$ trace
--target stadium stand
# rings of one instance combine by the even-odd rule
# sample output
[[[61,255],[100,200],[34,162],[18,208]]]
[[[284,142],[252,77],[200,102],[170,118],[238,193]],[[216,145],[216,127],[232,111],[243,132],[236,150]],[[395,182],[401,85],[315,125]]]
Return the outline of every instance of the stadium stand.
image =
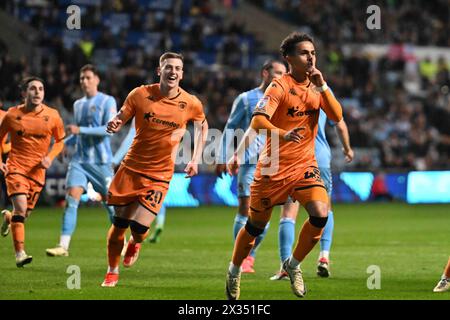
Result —
[[[230,19],[219,12],[213,1],[180,0],[78,1],[55,0],[51,1],[6,1],[0,3],[0,8],[19,21],[35,30],[39,37],[31,37],[33,52],[23,52],[23,56],[12,56],[8,41],[0,41],[0,98],[4,109],[14,105],[18,97],[17,83],[24,74],[35,73],[46,80],[46,99],[50,105],[58,106],[65,120],[70,119],[72,103],[80,94],[78,83],[78,68],[89,61],[98,65],[103,74],[102,89],[115,97],[119,105],[132,88],[143,83],[155,81],[157,60],[162,51],[181,51],[186,57],[183,87],[199,96],[204,104],[211,128],[223,129],[236,94],[256,86],[258,79],[257,67],[267,56],[277,56],[277,48],[265,49],[261,36],[247,31],[248,20]],[[375,170],[381,167],[388,170],[431,170],[448,168],[450,145],[450,59],[448,53],[431,57],[416,53],[417,46],[448,47],[450,26],[446,1],[421,2],[415,1],[386,1],[380,4],[383,15],[382,31],[370,31],[365,29],[365,20],[355,13],[365,14],[365,4],[359,1],[356,7],[350,6],[347,1],[333,0],[322,15],[316,14],[318,2],[308,0],[262,1],[251,1],[261,10],[269,10],[279,19],[292,22],[302,21],[302,25],[293,24],[293,28],[310,32],[318,41],[319,63],[331,88],[343,104],[352,142],[357,152],[352,170]],[[82,11],[82,29],[69,31],[65,26],[67,17],[66,7],[76,3]],[[220,1],[231,12],[239,10],[242,1]],[[382,44],[382,50],[366,50],[369,44]],[[338,159],[333,165],[339,170],[345,164]],[[330,134],[332,146],[338,145]]]

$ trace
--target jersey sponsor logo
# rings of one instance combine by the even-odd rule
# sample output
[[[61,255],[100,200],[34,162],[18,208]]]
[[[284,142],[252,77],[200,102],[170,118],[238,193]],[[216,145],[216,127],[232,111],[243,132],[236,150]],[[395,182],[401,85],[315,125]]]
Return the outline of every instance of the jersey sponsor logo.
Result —
[[[144,119],[148,122],[152,121],[151,122],[159,124],[165,126],[169,127],[176,128],[176,129],[181,127],[181,125],[172,121],[168,121],[160,119],[156,117],[154,112],[146,112],[148,113],[144,113]]]
[[[270,97],[266,96],[265,96],[260,99],[255,107],[254,112],[266,112],[266,107],[269,101]]]
[[[295,107],[293,106],[289,108],[288,109],[286,116],[296,117],[309,116],[317,114],[319,111],[319,109],[314,109],[302,111],[299,111],[299,107]]]
[[[320,170],[316,167],[312,167],[312,170],[309,170],[304,173],[304,179],[313,179],[317,182],[322,182],[322,180],[320,174]]]
[[[152,118],[153,118],[155,114],[152,112],[146,112],[148,113],[144,113],[144,119],[148,121]]]
[[[23,130],[18,130],[17,133],[18,136],[23,137],[31,137],[39,139],[43,139],[47,137],[46,136],[45,134],[29,134],[27,133]]]

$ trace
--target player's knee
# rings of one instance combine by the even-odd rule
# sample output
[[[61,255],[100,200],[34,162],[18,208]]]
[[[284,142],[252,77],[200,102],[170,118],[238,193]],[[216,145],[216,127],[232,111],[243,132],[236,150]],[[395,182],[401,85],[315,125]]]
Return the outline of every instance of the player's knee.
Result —
[[[126,219],[116,216],[114,216],[113,219],[113,225],[118,228],[125,229],[130,225],[130,220]]]
[[[66,206],[72,208],[78,208],[79,203],[79,199],[77,199],[71,195],[69,194],[67,194],[65,198],[66,202]]]
[[[245,226],[246,231],[251,235],[255,237],[257,237],[263,233],[265,229],[265,226],[261,228],[262,227],[257,226],[250,221],[248,220]]]
[[[149,229],[149,227],[143,225],[135,221],[131,221],[130,223],[130,227],[131,231],[135,234],[139,234],[142,235],[146,233]]]
[[[13,214],[13,216],[11,218],[11,222],[16,223],[24,223],[25,221],[25,216],[24,216],[17,214]]]
[[[320,217],[310,216],[309,219],[310,223],[315,227],[320,228],[324,228],[327,222],[328,218],[328,216],[324,217]]]
[[[80,202],[78,201],[80,200],[82,193],[83,195],[84,189],[81,187],[71,187],[67,192],[66,197],[66,201],[68,197],[70,197],[76,201]]]

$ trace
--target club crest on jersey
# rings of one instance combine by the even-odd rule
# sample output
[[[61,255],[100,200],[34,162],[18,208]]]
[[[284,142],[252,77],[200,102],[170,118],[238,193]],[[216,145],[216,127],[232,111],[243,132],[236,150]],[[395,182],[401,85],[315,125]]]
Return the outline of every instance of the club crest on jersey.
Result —
[[[95,112],[96,110],[96,106],[95,105],[91,105],[89,108],[90,112]]]
[[[271,202],[270,198],[262,198],[261,200],[261,204],[263,208],[270,208],[271,206]]]
[[[256,106],[254,111],[257,112],[266,112],[266,107],[268,103],[270,98],[267,96],[263,96],[258,102]]]
[[[187,103],[183,101],[179,101],[181,102],[178,102],[178,106],[180,109],[181,110],[185,110],[185,109],[187,105]]]
[[[43,116],[44,121],[47,122],[49,121],[49,116]]]

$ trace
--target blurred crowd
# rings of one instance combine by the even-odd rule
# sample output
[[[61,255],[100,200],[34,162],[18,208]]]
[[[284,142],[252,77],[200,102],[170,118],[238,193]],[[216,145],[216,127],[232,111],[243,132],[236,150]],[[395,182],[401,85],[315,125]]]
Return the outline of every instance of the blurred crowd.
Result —
[[[259,67],[267,57],[277,57],[277,47],[267,53],[258,39],[248,32],[244,23],[236,19],[227,19],[216,14],[210,1],[183,0],[149,1],[131,0],[89,1],[83,12],[81,30],[68,31],[65,27],[67,16],[65,9],[70,0],[36,1],[39,5],[29,5],[34,1],[8,0],[1,3],[0,8],[39,31],[39,36],[33,40],[33,54],[12,59],[6,43],[0,43],[0,102],[5,109],[18,102],[19,93],[17,86],[22,76],[35,73],[46,81],[46,102],[60,110],[66,123],[70,123],[73,102],[82,95],[78,83],[78,69],[87,62],[96,63],[102,72],[101,90],[114,96],[120,106],[129,91],[139,85],[157,81],[156,70],[160,54],[166,50],[179,51],[185,56],[185,72],[181,87],[199,96],[204,104],[210,127],[223,129],[231,109],[232,102],[237,95],[259,84]],[[432,59],[415,57],[410,45],[427,45],[448,46],[448,11],[438,10],[446,1],[421,2],[413,1],[385,1],[381,8],[388,13],[383,23],[383,32],[360,32],[356,26],[354,6],[362,6],[361,2],[333,0],[330,5],[318,7],[315,0],[287,1],[253,1],[276,11],[285,18],[293,14],[308,27],[308,31],[319,41],[318,45],[319,65],[334,93],[344,106],[344,112],[351,136],[351,142],[357,153],[353,170],[375,170],[379,168],[417,170],[448,169],[450,149],[450,84],[449,61],[444,58]],[[344,51],[342,45],[346,43],[374,42],[391,45],[386,54],[377,57],[359,50]],[[239,9],[238,1],[222,1],[231,8]],[[338,147],[336,134],[329,134],[331,145]],[[419,22],[426,18],[432,22],[422,26]]]
[[[285,21],[289,21],[305,29],[305,31],[319,36],[326,43],[333,43],[340,45],[349,42],[374,43],[386,43],[400,41],[422,46],[433,46],[450,47],[450,39],[447,34],[450,34],[449,5],[448,0],[435,0],[431,1],[415,0],[380,0],[376,1],[358,0],[329,0],[325,2],[313,0],[249,0],[250,2],[263,8],[277,17]],[[367,32],[365,19],[375,11],[370,10],[367,14],[367,8],[375,4],[380,10],[382,32]]]

